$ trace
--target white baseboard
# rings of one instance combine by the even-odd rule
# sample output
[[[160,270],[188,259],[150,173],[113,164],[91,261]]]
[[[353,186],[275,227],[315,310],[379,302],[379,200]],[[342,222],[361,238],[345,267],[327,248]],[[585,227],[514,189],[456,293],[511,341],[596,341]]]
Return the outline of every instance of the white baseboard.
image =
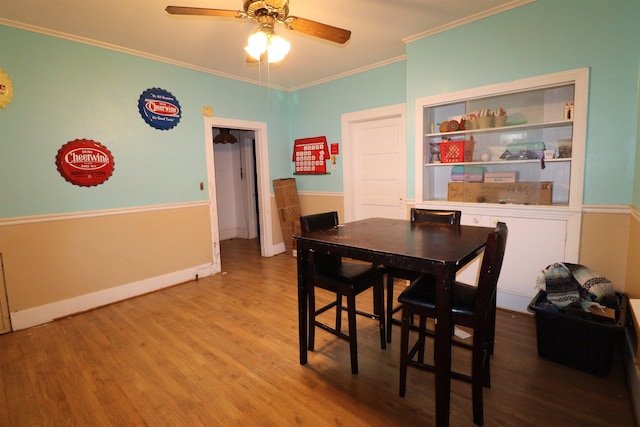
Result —
[[[232,229],[219,230],[219,234],[220,240],[227,240],[235,238],[244,239],[249,239],[249,234],[247,228],[230,228]]]
[[[181,283],[193,280],[196,276],[203,277],[211,275],[219,271],[214,264],[205,264],[159,276],[146,279],[56,302],[44,305],[10,313],[12,330],[16,331],[47,323],[57,319],[137,296]]]
[[[531,297],[498,290],[497,297],[497,307],[513,311],[525,313],[529,313],[527,309],[528,305],[532,302],[533,296]]]
[[[194,279],[196,275],[203,277],[214,274],[221,271],[211,264],[206,264],[123,285],[36,307],[10,313],[12,330],[16,331],[47,323],[57,319],[137,296]],[[527,313],[527,307],[532,298],[502,291],[498,291],[498,298],[497,303],[498,307],[514,311]],[[285,252],[284,243],[273,245],[274,254]]]
[[[272,254],[275,255],[285,252],[286,252],[286,248],[284,242],[282,242],[271,246],[273,251]]]

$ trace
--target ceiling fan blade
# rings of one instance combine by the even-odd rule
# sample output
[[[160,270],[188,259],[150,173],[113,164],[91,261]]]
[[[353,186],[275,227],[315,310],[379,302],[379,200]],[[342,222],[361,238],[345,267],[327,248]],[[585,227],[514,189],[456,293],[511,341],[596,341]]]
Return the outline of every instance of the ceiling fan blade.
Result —
[[[316,22],[308,19],[291,16],[289,16],[285,22],[290,29],[337,43],[344,44],[350,39],[351,31]]]
[[[190,7],[174,6],[167,6],[165,10],[168,14],[185,15],[214,16],[225,17],[241,17],[240,11],[232,10],[202,8]]]

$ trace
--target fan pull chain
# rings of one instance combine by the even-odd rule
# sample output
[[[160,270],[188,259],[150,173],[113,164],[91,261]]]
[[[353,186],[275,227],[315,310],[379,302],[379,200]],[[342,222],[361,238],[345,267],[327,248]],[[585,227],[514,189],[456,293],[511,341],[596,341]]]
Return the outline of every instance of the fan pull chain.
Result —
[[[271,91],[270,72],[270,68],[268,60],[267,63],[267,71],[268,89],[268,105],[271,105]]]

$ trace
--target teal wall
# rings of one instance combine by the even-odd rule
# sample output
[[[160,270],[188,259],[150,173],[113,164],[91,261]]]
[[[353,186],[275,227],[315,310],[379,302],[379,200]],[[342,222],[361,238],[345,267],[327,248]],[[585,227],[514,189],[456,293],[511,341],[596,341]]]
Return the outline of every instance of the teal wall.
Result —
[[[207,194],[199,190],[199,182],[207,182],[201,109],[205,104],[213,107],[217,116],[268,123],[270,179],[293,176],[292,147],[293,139],[324,135],[331,142],[341,142],[341,114],[407,102],[408,198],[415,197],[415,162],[414,108],[415,98],[582,67],[590,67],[590,101],[588,119],[584,202],[588,204],[615,204],[640,206],[640,153],[636,153],[639,135],[640,24],[640,0],[619,0],[613,3],[599,0],[538,0],[533,3],[408,44],[406,60],[288,93],[79,43],[0,26],[0,41],[11,40],[0,48],[0,65],[14,83],[14,99],[0,114],[0,218],[85,211],[206,200]],[[69,184],[58,173],[54,163],[57,150],[66,142],[79,138],[93,139],[105,145],[115,156],[114,176],[98,187],[84,188]],[[155,86],[169,91],[177,97],[183,109],[181,123],[169,131],[152,129],[139,116],[136,103],[141,92]],[[323,176],[296,176],[299,191],[342,192],[342,168]]]
[[[533,3],[451,30],[411,43],[407,48],[407,96],[409,119],[413,124],[413,106],[416,98],[490,84],[583,67],[590,67],[590,100],[588,117],[584,204],[631,204],[634,171],[638,166],[635,153],[638,137],[638,72],[640,53],[640,0],[603,1],[599,0],[538,0]],[[414,149],[414,128],[412,124],[408,128],[408,152]],[[409,178],[416,176],[410,162]]]
[[[637,113],[636,147],[635,165],[634,188],[632,200],[632,204],[636,209],[640,210],[640,63],[638,69],[638,85],[636,89],[637,99],[636,109]],[[640,62],[640,58],[638,58],[639,63]]]
[[[328,142],[342,142],[341,114],[404,103],[406,90],[405,78],[406,74],[405,61],[400,61],[368,71],[297,91],[291,94],[291,130],[292,140],[308,137],[326,136]],[[296,176],[297,189],[305,191],[334,191],[341,192],[343,188],[343,177],[341,163],[342,156],[338,155],[339,167],[326,175]]]
[[[0,67],[9,75],[14,87],[13,100],[0,114],[0,218],[74,212],[205,200],[209,197],[198,185],[207,180],[202,109],[204,105],[212,106],[217,116],[267,122],[271,168],[287,170],[291,163],[283,160],[290,154],[287,93],[217,76],[203,73],[114,51],[7,27],[0,25],[0,41],[12,40],[0,47]],[[94,187],[80,187],[66,182],[56,169],[55,158],[60,146],[74,139],[90,139],[104,144],[114,156],[115,170],[109,181]],[[140,116],[137,105],[140,94],[148,88],[164,88],[177,98],[182,108],[182,118],[176,127],[163,131],[150,127]]]

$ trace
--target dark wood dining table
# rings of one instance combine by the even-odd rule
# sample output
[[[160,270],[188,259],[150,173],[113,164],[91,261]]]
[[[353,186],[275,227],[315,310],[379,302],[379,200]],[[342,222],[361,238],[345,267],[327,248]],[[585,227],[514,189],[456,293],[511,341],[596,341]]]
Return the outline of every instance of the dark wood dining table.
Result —
[[[445,426],[449,425],[451,348],[451,299],[450,290],[457,271],[483,252],[487,237],[493,228],[470,226],[446,226],[419,224],[406,220],[379,218],[371,218],[347,223],[331,229],[299,233],[294,236],[297,246],[299,337],[300,364],[305,365],[308,359],[307,351],[309,327],[308,299],[309,281],[311,273],[310,253],[325,253],[369,262],[379,265],[433,275],[436,279],[436,309],[437,313],[435,355],[436,377],[436,426]]]

